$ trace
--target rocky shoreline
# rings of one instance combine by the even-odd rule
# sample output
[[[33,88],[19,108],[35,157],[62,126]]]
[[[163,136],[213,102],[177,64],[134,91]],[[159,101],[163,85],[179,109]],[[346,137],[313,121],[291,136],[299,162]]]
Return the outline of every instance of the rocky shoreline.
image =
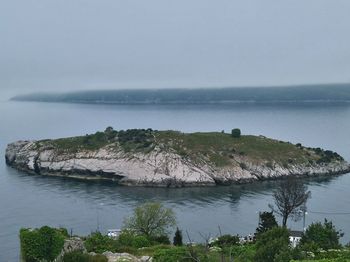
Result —
[[[159,145],[155,145],[150,152],[126,152],[122,149],[108,144],[93,150],[59,151],[49,143],[43,143],[39,141],[18,141],[7,145],[5,157],[7,165],[31,174],[65,177],[86,180],[104,180],[116,182],[121,185],[130,186],[173,187],[204,186],[227,185],[237,183],[247,183],[260,180],[276,179],[291,176],[298,176],[302,177],[309,176],[336,175],[350,173],[350,165],[342,159],[337,159],[324,163],[292,163],[285,165],[275,162],[264,165],[253,161],[243,156],[235,155],[232,164],[220,166],[215,166],[209,161],[194,161],[171,149],[166,150]]]

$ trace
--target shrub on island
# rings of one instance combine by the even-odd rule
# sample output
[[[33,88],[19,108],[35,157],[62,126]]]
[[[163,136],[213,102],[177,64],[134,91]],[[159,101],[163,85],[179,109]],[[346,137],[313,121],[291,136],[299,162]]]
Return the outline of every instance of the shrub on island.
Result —
[[[241,135],[241,130],[238,128],[234,128],[236,129],[232,129],[231,134],[231,136],[235,138],[239,138]]]

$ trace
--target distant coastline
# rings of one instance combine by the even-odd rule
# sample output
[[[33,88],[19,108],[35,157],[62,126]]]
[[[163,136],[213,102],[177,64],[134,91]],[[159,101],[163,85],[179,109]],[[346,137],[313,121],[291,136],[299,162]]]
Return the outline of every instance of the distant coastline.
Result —
[[[185,89],[183,88],[163,89],[143,89],[101,90],[81,91],[62,93],[38,93],[18,95],[11,98],[11,100],[16,101],[51,102],[70,103],[95,104],[115,104],[156,105],[167,104],[171,105],[182,104],[196,105],[211,104],[303,104],[329,104],[333,103],[340,104],[350,104],[350,84],[325,84],[321,85],[305,85],[278,87],[238,87]]]

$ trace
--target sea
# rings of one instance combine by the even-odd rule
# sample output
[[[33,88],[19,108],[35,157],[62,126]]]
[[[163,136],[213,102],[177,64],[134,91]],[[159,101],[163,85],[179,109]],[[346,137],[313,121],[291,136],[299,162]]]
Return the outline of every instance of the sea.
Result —
[[[243,236],[254,233],[258,223],[258,215],[260,211],[269,211],[268,205],[273,203],[272,194],[281,181],[269,181],[230,186],[179,188],[155,188],[127,187],[105,182],[86,182],[60,178],[29,175],[6,166],[4,157],[7,144],[17,140],[30,140],[67,137],[87,134],[103,130],[109,125],[115,129],[148,128],[159,130],[178,130],[184,132],[215,131],[229,132],[234,128],[240,128],[243,134],[262,135],[272,138],[336,151],[350,162],[350,105],[327,103],[195,105],[112,105],[1,101],[0,106],[0,261],[19,261],[19,230],[24,227],[40,227],[44,225],[66,228],[74,234],[87,235],[97,230],[105,233],[109,229],[121,228],[126,217],[130,216],[136,206],[147,201],[159,201],[176,212],[178,227],[182,230],[185,238],[189,235],[192,241],[201,242],[206,236],[216,237],[220,231],[224,234],[238,234]],[[343,244],[350,242],[350,174],[302,180],[313,194],[307,205],[306,225],[326,218],[333,221],[336,227],[346,233],[342,239]],[[302,221],[290,221],[288,227],[294,230],[302,230]]]

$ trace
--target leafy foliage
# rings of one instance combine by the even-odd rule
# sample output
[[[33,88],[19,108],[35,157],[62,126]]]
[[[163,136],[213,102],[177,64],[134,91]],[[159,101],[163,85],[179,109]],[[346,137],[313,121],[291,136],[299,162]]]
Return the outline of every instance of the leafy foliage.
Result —
[[[320,158],[315,162],[320,163],[328,163],[332,161],[333,160],[338,160],[340,161],[345,160],[339,154],[330,150],[324,150],[318,147],[319,148],[313,148],[313,150],[316,154],[320,156]]]
[[[263,233],[273,228],[274,227],[278,226],[277,222],[274,215],[273,216],[273,212],[266,212],[266,211],[259,214],[259,224],[257,229],[256,230],[256,235]]]
[[[255,254],[256,250],[255,244],[246,244],[244,245],[236,245],[232,247],[229,248],[230,256],[231,257],[233,258],[235,262],[249,262],[254,261]]]
[[[350,261],[350,250],[348,249],[338,249],[334,250],[329,250],[325,252],[319,252],[315,253],[315,259],[321,259],[327,261],[337,261],[341,262],[346,261]]]
[[[135,236],[132,241],[132,247],[136,248],[140,248],[147,247],[151,245],[151,243],[147,237],[142,235],[137,235],[139,236]]]
[[[337,249],[341,247],[339,240],[343,235],[341,232],[336,229],[332,222],[325,219],[323,224],[319,222],[313,223],[308,227],[300,242],[304,248],[312,246],[326,250],[331,249]]]
[[[64,236],[61,231],[47,226],[44,226],[39,229],[33,229],[35,230],[27,229],[21,229],[20,232],[21,252],[23,257],[26,262],[33,262],[43,260],[52,261],[58,256],[62,249],[64,244]]]
[[[174,236],[173,241],[174,246],[182,246],[183,244],[182,237],[182,233],[179,229],[178,227],[177,229]]]
[[[114,251],[118,247],[118,243],[117,241],[110,238],[106,235],[103,235],[99,232],[95,232],[90,235],[87,238],[84,243],[86,248],[88,252],[102,253],[106,251]]]
[[[275,227],[270,230],[266,232],[259,235],[256,242],[256,252],[254,261],[259,262],[269,262],[286,261],[290,260],[282,260],[290,256],[288,255],[289,245],[289,234],[288,230],[284,227]]]
[[[125,246],[132,246],[132,244],[135,234],[132,232],[128,230],[123,230],[118,237],[118,241],[120,245]]]
[[[233,129],[232,128],[231,135],[231,136],[235,138],[239,138],[241,135],[241,130],[237,128]]]
[[[166,208],[160,203],[154,202],[149,202],[135,208],[133,214],[130,218],[126,219],[124,224],[125,228],[137,234],[144,235],[151,237],[164,235],[169,232],[167,231],[171,228],[176,225],[176,220],[175,215],[172,209]]]
[[[154,131],[151,129],[129,129],[125,131],[123,130],[119,131],[117,136],[120,146],[122,146],[125,151],[145,151],[145,149],[149,148],[154,142]]]
[[[109,237],[98,232],[93,233],[87,237],[84,243],[86,248],[88,252],[102,253],[106,251],[117,252],[129,252],[134,253],[135,250],[139,248],[149,247],[149,246],[160,243],[144,235],[138,235],[131,231],[127,230],[123,230],[117,239],[113,239]]]
[[[166,235],[160,235],[156,236],[150,236],[149,239],[150,239],[152,243],[158,244],[169,245],[171,244],[169,237]]]
[[[174,248],[157,250],[154,254],[153,258],[155,262],[173,262],[184,261],[184,258],[188,257],[187,252],[187,250],[183,247],[176,247]]]

